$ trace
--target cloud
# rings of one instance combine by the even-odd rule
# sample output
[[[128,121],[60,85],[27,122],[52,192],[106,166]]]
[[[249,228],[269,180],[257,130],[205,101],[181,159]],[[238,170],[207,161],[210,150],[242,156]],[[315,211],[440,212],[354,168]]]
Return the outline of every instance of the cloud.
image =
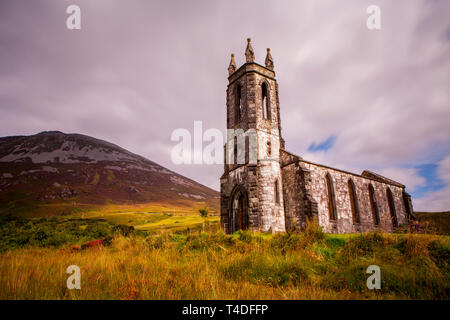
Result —
[[[314,52],[298,68],[295,79],[290,90],[297,91],[297,97],[287,103],[298,104],[297,116],[284,116],[286,100],[282,99],[282,115],[283,127],[293,127],[285,138],[291,149],[304,150],[316,139],[320,141],[337,132],[338,136],[333,147],[327,152],[328,162],[344,161],[352,166],[385,167],[410,161],[420,154],[427,154],[438,144],[448,144],[450,135],[449,92],[446,88],[449,83],[449,42],[444,35],[450,24],[439,20],[449,14],[436,12],[437,8],[423,2],[397,3],[390,5],[386,3],[381,4],[383,26],[381,31],[370,31],[357,27],[358,14],[348,17],[346,13],[337,13],[334,17],[342,23],[337,28],[330,30],[323,28],[318,38],[314,32],[306,40],[309,52]],[[352,25],[353,29],[346,29],[344,25]]]
[[[450,156],[448,156],[439,162],[439,166],[437,171],[439,177],[444,183],[444,187],[436,191],[432,191],[426,194],[423,198],[415,199],[414,204],[415,210],[420,211],[449,211],[450,205]]]
[[[450,156],[446,156],[442,161],[440,161],[438,170],[440,178],[446,182],[448,184],[450,184]]]
[[[417,168],[386,168],[378,170],[380,174],[391,179],[395,181],[401,181],[401,183],[407,186],[408,191],[413,191],[422,186],[426,185],[426,181],[425,177],[421,176]]]
[[[355,0],[335,1],[234,1],[150,1],[78,0],[82,15],[82,30],[67,31],[65,10],[71,2],[45,0],[29,3],[13,0],[3,0],[0,5],[0,135],[32,134],[45,130],[82,133],[110,141],[207,185],[217,189],[223,165],[176,165],[170,162],[170,150],[176,144],[169,139],[174,129],[185,128],[192,132],[194,120],[203,120],[203,130],[210,128],[226,129],[225,95],[229,54],[234,51],[238,65],[243,64],[246,38],[251,36],[257,62],[264,63],[265,49],[270,46],[278,81],[282,130],[288,150],[306,159],[360,173],[364,169],[370,169],[387,175],[415,190],[426,184],[414,168],[426,163],[434,163],[450,154],[450,60],[450,1],[377,1],[381,9],[382,30],[372,32],[366,28],[366,8],[371,2]],[[324,148],[318,147],[331,136],[336,138]]]

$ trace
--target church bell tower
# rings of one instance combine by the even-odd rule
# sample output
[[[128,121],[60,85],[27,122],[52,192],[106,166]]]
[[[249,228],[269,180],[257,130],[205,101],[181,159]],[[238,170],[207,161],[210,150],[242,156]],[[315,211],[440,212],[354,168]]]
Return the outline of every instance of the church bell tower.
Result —
[[[227,141],[225,147],[225,158],[224,173],[221,178],[221,223],[223,230],[227,233],[243,230],[281,232],[285,231],[285,215],[283,201],[283,190],[279,157],[280,149],[284,149],[284,141],[281,136],[281,131],[278,92],[275,76],[273,59],[268,48],[264,67],[256,62],[251,40],[247,38],[247,45],[245,53],[245,63],[237,69],[233,53],[228,69],[229,74],[227,92]]]

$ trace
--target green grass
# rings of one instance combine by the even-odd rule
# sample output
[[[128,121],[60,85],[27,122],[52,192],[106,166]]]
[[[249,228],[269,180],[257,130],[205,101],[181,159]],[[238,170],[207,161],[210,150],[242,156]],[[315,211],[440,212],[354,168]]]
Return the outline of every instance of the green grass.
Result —
[[[303,235],[269,235],[246,232],[229,236],[219,232],[201,232],[188,234],[168,234],[132,237],[117,236],[110,247],[73,252],[63,249],[41,248],[32,245],[21,249],[9,250],[0,254],[0,286],[0,299],[449,299],[449,237],[435,236],[367,234],[345,239],[326,234],[321,238],[313,238]],[[82,274],[82,289],[70,291],[65,287],[66,276],[65,269],[72,264],[80,266]],[[365,283],[367,279],[366,268],[373,263],[381,267],[382,290],[368,290]]]
[[[317,224],[310,224],[303,233],[272,234],[244,231],[229,235],[207,228],[208,232],[194,231],[185,229],[181,232],[166,232],[155,233],[132,231],[126,236],[114,229],[117,224],[99,219],[64,218],[63,221],[40,219],[19,222],[11,221],[2,223],[2,239],[13,236],[7,230],[19,229],[27,235],[36,235],[43,230],[52,231],[47,238],[38,238],[0,252],[0,299],[450,299],[450,236],[415,234],[393,234],[373,233],[353,235],[325,235]],[[80,243],[106,234],[113,235],[112,245],[104,247],[74,251],[70,250],[71,243]],[[65,285],[68,276],[64,271],[71,264],[80,265],[82,276],[82,289],[69,291]],[[370,290],[366,287],[367,267],[373,264],[381,267],[381,290]],[[176,220],[184,217],[171,216],[151,223],[151,227],[180,224]],[[71,235],[70,240],[57,244],[50,241],[63,231]],[[7,223],[17,223],[13,226],[6,227]],[[25,231],[31,228],[33,232]]]
[[[152,212],[146,206],[128,207],[112,206],[87,212],[75,212],[63,217],[30,218],[4,217],[0,219],[0,284],[4,288],[0,293],[0,299],[448,299],[450,294],[450,237],[426,234],[384,234],[380,233],[331,235],[323,233],[317,224],[310,224],[303,233],[272,234],[243,231],[227,236],[219,230],[219,217],[212,216],[205,219],[192,212],[165,212],[160,208]],[[80,292],[69,291],[64,287],[68,263],[82,266],[84,286]],[[379,265],[382,271],[382,290],[367,290],[365,283],[368,276],[365,271],[370,264]],[[70,246],[104,238],[113,238],[112,246],[73,252],[69,250]]]
[[[57,217],[35,218],[28,219],[23,218],[0,217],[0,251],[4,251],[17,248],[26,247],[60,247],[64,245],[78,244],[82,244],[90,241],[102,239],[121,234],[127,234],[134,233],[134,228],[129,226],[118,224],[102,219],[88,219]]]
[[[99,215],[90,215],[87,217],[95,219],[98,218],[104,219],[110,221],[114,223],[122,224],[126,224],[135,226],[139,226],[145,224],[149,224],[157,222],[157,221],[165,219],[170,216],[170,214],[158,213],[153,213],[131,212],[120,212],[116,213],[111,213]]]

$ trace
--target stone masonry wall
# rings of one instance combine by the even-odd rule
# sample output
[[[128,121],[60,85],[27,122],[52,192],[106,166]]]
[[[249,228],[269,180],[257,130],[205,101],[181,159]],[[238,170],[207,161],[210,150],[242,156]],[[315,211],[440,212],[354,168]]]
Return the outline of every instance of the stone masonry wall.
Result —
[[[394,230],[387,197],[387,187],[392,191],[397,219],[398,225],[407,224],[408,220],[405,205],[403,199],[403,194],[404,188],[394,184],[385,183],[357,175],[300,160],[299,164],[304,171],[309,171],[311,177],[310,181],[306,181],[306,189],[317,203],[319,224],[323,227],[324,231],[330,233],[341,233],[364,232],[380,229],[387,232],[391,232]],[[326,179],[327,172],[331,175],[335,196],[335,202],[337,214],[337,219],[333,221],[329,219]],[[348,183],[349,178],[353,180],[355,186],[360,215],[360,223],[356,224],[353,222]],[[374,222],[369,196],[369,184],[373,185],[375,192],[375,198],[378,208],[380,223],[377,227]]]
[[[272,134],[262,131],[258,131],[258,187],[260,207],[260,212],[261,220],[260,231],[285,232],[285,217],[283,201],[283,184],[279,159],[279,148],[278,131],[274,130]],[[278,204],[276,201],[276,192],[275,188],[276,180],[278,183]],[[272,141],[271,148],[271,156],[268,155],[268,141]]]
[[[316,202],[306,188],[307,181],[311,180],[310,172],[304,169],[300,164],[300,158],[281,149],[281,157],[280,161],[282,170],[283,188],[285,213],[286,229],[290,231],[300,230],[306,226],[307,219],[312,220],[318,217],[318,207]]]
[[[227,90],[227,129],[243,129],[246,133],[249,128],[256,131],[256,146],[250,146],[249,151],[254,147],[257,157],[257,164],[225,164],[225,172],[221,179],[221,222],[226,232],[230,232],[230,202],[234,188],[241,186],[248,192],[249,229],[261,231],[285,232],[285,218],[283,200],[283,184],[279,159],[280,138],[278,96],[274,72],[255,63],[247,63],[229,77],[230,83]],[[262,98],[262,83],[267,85],[268,101],[270,109],[270,117],[266,119],[263,117]],[[241,86],[242,102],[240,120],[236,122],[237,86]],[[278,184],[278,204],[275,190],[276,180]]]
[[[254,110],[255,117],[255,125],[257,132],[257,156],[258,162],[257,169],[260,221],[259,231],[285,232],[285,217],[283,201],[283,184],[279,159],[280,146],[279,125],[280,124],[276,82],[271,78],[272,74],[264,68],[258,65],[253,65],[255,72],[247,73],[247,90],[249,110]],[[262,86],[264,82],[268,90],[268,100],[270,111],[266,120],[263,115]],[[275,184],[278,180],[278,196],[279,202],[276,204]],[[250,116],[249,120],[253,120]]]
[[[259,230],[259,219],[257,183],[257,175],[256,166],[242,166],[221,177],[221,223],[226,233],[231,233],[231,224],[230,217],[231,211],[230,202],[234,188],[241,187],[247,191],[249,223],[249,229],[255,231]]]

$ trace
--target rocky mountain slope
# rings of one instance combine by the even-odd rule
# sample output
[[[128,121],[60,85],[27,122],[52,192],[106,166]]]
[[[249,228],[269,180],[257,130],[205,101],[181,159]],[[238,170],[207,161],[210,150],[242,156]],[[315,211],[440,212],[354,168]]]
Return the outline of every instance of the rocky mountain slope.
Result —
[[[65,203],[76,209],[88,205],[101,205],[120,204],[129,205],[143,203],[178,207],[209,206],[213,211],[218,209],[219,193],[194,181],[167,169],[150,160],[130,152],[114,144],[81,134],[67,134],[56,131],[49,131],[30,136],[14,136],[0,138],[0,212],[12,214],[35,211],[44,205],[50,214],[57,214],[60,209],[56,204]]]

